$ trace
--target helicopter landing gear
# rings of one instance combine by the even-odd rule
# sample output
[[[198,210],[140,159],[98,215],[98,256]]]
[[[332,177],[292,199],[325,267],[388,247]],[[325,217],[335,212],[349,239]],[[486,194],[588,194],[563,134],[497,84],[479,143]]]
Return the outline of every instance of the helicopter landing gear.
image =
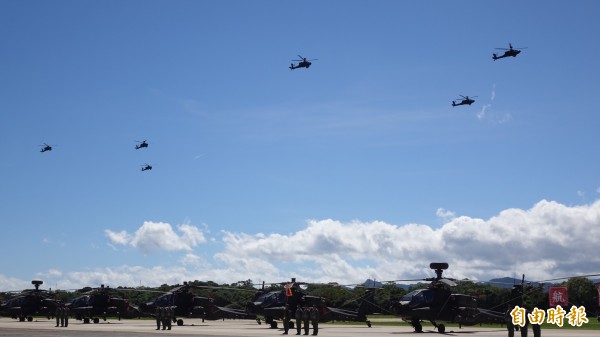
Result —
[[[421,324],[419,320],[417,319],[413,319],[411,322],[411,324],[416,332],[422,332],[423,329]]]

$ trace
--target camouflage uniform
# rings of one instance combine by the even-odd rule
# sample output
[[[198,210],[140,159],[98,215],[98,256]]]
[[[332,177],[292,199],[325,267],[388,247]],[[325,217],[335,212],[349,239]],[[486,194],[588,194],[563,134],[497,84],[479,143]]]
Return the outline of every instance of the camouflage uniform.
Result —
[[[63,307],[64,325],[66,327],[68,327],[69,319],[69,307],[65,306]]]
[[[60,321],[60,326],[63,327],[64,327],[64,305],[61,305],[60,312],[59,311]]]
[[[162,325],[162,330],[165,330],[167,326],[167,320],[166,315],[167,315],[166,311],[166,307],[161,307],[160,309],[161,311]]]
[[[303,311],[302,307],[298,306],[296,310],[295,316],[296,324],[296,328],[297,332],[296,335],[300,335],[301,333],[302,321],[303,315]]]
[[[161,323],[161,319],[162,320],[160,307],[157,306],[155,309],[155,313],[156,323],[157,327],[156,330],[160,330]]]
[[[314,306],[310,309],[310,316],[311,322],[313,329],[313,334],[311,335],[317,335],[318,333],[318,329],[319,313],[318,309]]]
[[[303,317],[304,333],[305,331],[304,335],[308,335],[309,333],[309,325],[310,313],[310,309],[308,306],[303,312],[302,319]]]
[[[59,304],[57,304],[55,312],[56,326],[54,327],[59,327],[60,319],[62,313],[61,312],[61,305]]]
[[[165,312],[166,313],[165,322],[167,326],[167,330],[171,330],[171,327],[173,315],[173,309],[170,305],[169,307],[166,307]]]
[[[289,330],[290,316],[290,311],[288,305],[286,304],[284,308],[284,315],[283,319],[284,329],[284,335],[287,335]]]

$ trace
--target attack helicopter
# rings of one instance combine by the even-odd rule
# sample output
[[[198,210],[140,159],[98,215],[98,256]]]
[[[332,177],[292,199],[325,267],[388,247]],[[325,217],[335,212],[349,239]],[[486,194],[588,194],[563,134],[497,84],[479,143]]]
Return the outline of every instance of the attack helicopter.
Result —
[[[308,68],[311,66],[312,62],[309,61],[319,60],[317,59],[306,60],[308,59],[300,55],[297,56],[301,59],[297,60],[293,60],[291,61],[300,62],[296,65],[295,66],[293,62],[288,69],[293,70],[299,68]]]
[[[454,279],[446,278],[442,277],[442,272],[448,268],[448,263],[431,263],[429,267],[435,271],[436,278],[426,278],[421,280],[431,282],[427,288],[414,290],[405,295],[398,301],[393,302],[391,306],[392,312],[411,324],[416,332],[423,332],[421,321],[430,321],[440,334],[445,332],[445,325],[437,322],[453,322],[462,325],[473,325],[484,322],[488,322],[505,323],[504,313],[478,308],[476,298],[470,295],[453,293],[452,288],[457,285]],[[416,281],[414,280],[403,280],[406,281]]]
[[[35,289],[22,290],[17,296],[9,299],[0,305],[0,312],[1,314],[18,320],[22,322],[26,320],[30,322],[33,321],[33,315],[40,315],[47,316],[49,319],[54,313],[56,308],[61,302],[53,298],[51,293],[49,291],[38,289],[44,282],[40,280],[34,280],[30,283],[34,284]]]
[[[99,288],[94,289],[84,288],[85,293],[75,298],[67,305],[70,310],[70,315],[86,324],[92,321],[97,324],[101,317],[105,322],[108,317],[117,317],[119,321],[122,318],[135,318],[140,316],[139,310],[129,304],[127,298],[117,293],[116,290],[106,287],[102,284]]]
[[[340,321],[351,321],[364,322],[371,328],[371,322],[367,319],[366,315],[370,313],[371,307],[374,300],[374,289],[370,288],[366,291],[365,295],[359,299],[360,303],[357,311],[331,307],[327,306],[324,298],[316,296],[306,295],[302,290],[301,286],[306,285],[306,283],[296,282],[296,278],[292,278],[290,283],[282,283],[284,289],[264,293],[264,282],[262,290],[257,292],[252,302],[247,303],[247,311],[263,316],[265,323],[269,324],[271,328],[277,328],[277,324],[276,320],[283,320],[286,305],[290,312],[291,317],[294,317],[298,307],[316,307],[319,311],[319,322]],[[293,321],[289,322],[291,329],[294,325]],[[257,322],[261,324],[261,320],[257,318]]]
[[[144,148],[147,148],[149,144],[148,144],[146,140],[142,140],[144,141],[136,141],[136,142],[140,143],[135,146],[136,151],[138,149]]]
[[[52,150],[52,146],[49,145],[45,143],[44,144],[39,146],[41,146],[40,152],[45,152],[50,151]]]
[[[509,48],[497,48],[495,49],[502,50],[506,50],[503,54],[499,56],[495,53],[493,53],[493,61],[503,58],[513,56],[511,57],[516,57],[520,52],[521,54],[521,49],[525,49],[528,47],[513,48],[512,44],[510,42],[509,44]]]
[[[227,318],[244,319],[256,319],[256,315],[241,310],[224,307],[216,305],[213,298],[197,296],[191,292],[194,289],[218,289],[219,287],[196,286],[184,281],[182,286],[175,287],[166,293],[160,291],[150,290],[143,290],[145,291],[165,293],[149,302],[140,305],[139,309],[145,316],[154,316],[157,307],[166,307],[171,306],[174,310],[173,322],[180,326],[185,323],[181,317],[194,318],[202,318],[202,320],[218,320]]]
[[[152,170],[152,166],[146,163],[147,164],[142,165],[141,171],[143,171]]]
[[[453,107],[461,105],[470,105],[475,102],[475,100],[471,99],[475,97],[479,97],[478,96],[474,96],[471,98],[469,96],[458,95],[463,98],[461,98],[457,99],[459,100],[458,104],[456,101],[452,101],[452,105]]]

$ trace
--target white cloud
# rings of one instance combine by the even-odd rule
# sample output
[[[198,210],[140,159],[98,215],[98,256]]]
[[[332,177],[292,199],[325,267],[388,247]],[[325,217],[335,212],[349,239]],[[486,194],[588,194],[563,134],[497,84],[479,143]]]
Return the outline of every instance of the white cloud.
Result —
[[[115,232],[106,229],[105,235],[110,239],[112,243],[122,245],[130,245],[135,248],[139,249],[142,253],[146,254],[161,250],[172,251],[178,251],[182,250],[189,251],[200,244],[206,242],[206,240],[201,230],[192,225],[186,224],[179,225],[176,229],[183,234],[179,235],[175,232],[170,224],[161,222],[150,222],[146,221],[134,234],[130,234],[125,231]]]
[[[456,214],[454,212],[446,210],[442,208],[438,208],[436,212],[436,215],[442,220],[446,222],[447,222],[455,218],[456,216]]]
[[[101,285],[122,286],[174,284],[189,280],[210,280],[220,283],[230,283],[250,279],[256,282],[282,282],[294,276],[303,281],[326,282],[336,281],[342,284],[359,283],[370,277],[379,280],[413,279],[433,276],[429,262],[447,262],[451,265],[446,273],[449,277],[488,280],[492,278],[524,274],[530,280],[541,280],[568,276],[600,273],[600,259],[597,255],[597,239],[600,235],[600,200],[590,204],[567,206],[556,202],[542,200],[529,209],[507,209],[488,219],[459,216],[442,208],[437,211],[438,216],[448,216],[444,225],[434,227],[420,224],[394,225],[380,221],[364,222],[359,221],[343,222],[329,219],[308,221],[304,229],[288,234],[245,233],[222,231],[221,238],[224,248],[211,258],[201,258],[192,249],[205,241],[202,231],[191,225],[177,226],[178,235],[169,224],[146,222],[134,234],[107,232],[106,236],[115,244],[129,245],[144,251],[180,251],[184,253],[176,266],[125,266],[93,269],[73,272],[47,271],[45,282],[65,289]],[[0,276],[0,287],[7,289],[25,289],[29,282]]]
[[[335,281],[342,283],[360,282],[374,276],[381,280],[388,280],[420,277],[431,275],[428,266],[431,261],[445,261],[450,263],[449,275],[484,280],[500,276],[509,276],[515,273],[526,273],[529,278],[538,280],[569,275],[600,272],[600,257],[596,256],[596,240],[600,235],[600,200],[590,205],[570,207],[554,202],[543,200],[528,210],[508,209],[496,216],[486,220],[463,216],[454,218],[439,228],[415,224],[397,226],[381,222],[353,222],[347,223],[331,220],[309,221],[306,229],[288,235],[276,234],[267,235],[223,232],[223,240],[227,248],[217,256],[222,262],[242,265],[249,260],[248,256],[267,262],[269,266],[279,266],[280,271],[303,270],[304,276],[312,280]],[[437,214],[448,214],[443,210]]]

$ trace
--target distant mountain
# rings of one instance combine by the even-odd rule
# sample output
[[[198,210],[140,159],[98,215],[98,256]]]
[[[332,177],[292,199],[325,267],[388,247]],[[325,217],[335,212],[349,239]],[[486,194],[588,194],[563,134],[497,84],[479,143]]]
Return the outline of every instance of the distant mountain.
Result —
[[[381,282],[369,279],[367,279],[362,285],[366,287],[368,287],[379,288],[383,286],[383,283]]]

